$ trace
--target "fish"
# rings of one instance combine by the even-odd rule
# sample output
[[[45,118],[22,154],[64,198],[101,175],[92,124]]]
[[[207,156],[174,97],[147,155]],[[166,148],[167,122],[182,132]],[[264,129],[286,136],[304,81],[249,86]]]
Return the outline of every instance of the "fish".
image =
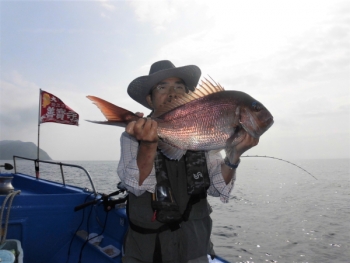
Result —
[[[262,136],[274,123],[273,117],[266,107],[261,103],[246,93],[234,90],[225,90],[219,83],[205,79],[191,92],[187,93],[183,96],[163,105],[162,109],[157,116],[151,116],[158,124],[157,134],[159,138],[158,147],[164,155],[173,160],[178,160],[185,154],[187,150],[196,151],[219,151],[224,149],[228,152],[232,152],[232,149],[244,139],[247,133],[256,139]],[[127,124],[133,121],[137,121],[140,117],[132,112],[97,97],[90,95],[86,97],[91,100],[101,111],[108,121],[89,121],[98,124],[114,125],[125,128]]]

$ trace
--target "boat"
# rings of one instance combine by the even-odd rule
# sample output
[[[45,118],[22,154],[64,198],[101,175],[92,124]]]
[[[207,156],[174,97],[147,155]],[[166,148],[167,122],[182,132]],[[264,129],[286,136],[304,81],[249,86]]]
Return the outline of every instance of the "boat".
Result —
[[[8,170],[14,169],[14,172],[0,172],[1,231],[0,254],[1,262],[32,263],[105,263],[109,262],[122,263],[123,241],[129,226],[126,210],[127,192],[123,188],[109,194],[98,193],[89,172],[81,166],[65,163],[13,156],[13,168],[11,164],[0,165]],[[16,160],[25,160],[34,162],[36,168],[41,163],[60,166],[62,182],[56,182],[27,174],[17,172]],[[74,186],[65,184],[64,167],[74,167],[82,170],[88,178],[92,188]],[[229,263],[218,255],[213,259],[208,255],[209,263]]]

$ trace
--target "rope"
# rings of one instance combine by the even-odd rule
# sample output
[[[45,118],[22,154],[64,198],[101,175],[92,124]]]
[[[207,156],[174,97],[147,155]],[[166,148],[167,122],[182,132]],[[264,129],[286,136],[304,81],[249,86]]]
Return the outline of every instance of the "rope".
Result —
[[[0,219],[0,234],[3,232],[2,225],[3,214],[7,201],[10,199],[7,211],[6,219],[4,227],[4,233],[1,237],[0,235],[0,245],[1,245],[5,242],[7,233],[9,217],[12,204],[14,197],[22,191],[18,190],[8,194],[4,200],[4,201],[1,208]]]
[[[299,168],[307,173],[317,180],[319,180],[316,177],[301,167],[293,163],[286,160],[282,160],[284,159],[268,156],[261,156],[257,155],[253,156],[245,155],[247,156],[240,156],[243,157],[258,157],[269,158],[278,160],[286,162],[295,166]]]

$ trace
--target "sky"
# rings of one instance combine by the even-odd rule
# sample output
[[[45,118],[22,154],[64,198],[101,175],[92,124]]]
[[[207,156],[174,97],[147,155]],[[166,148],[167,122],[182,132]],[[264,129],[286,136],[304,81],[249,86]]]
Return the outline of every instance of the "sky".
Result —
[[[129,110],[148,114],[149,110],[138,104],[129,97],[126,90],[130,82],[139,76],[148,75],[150,64],[165,59],[172,61],[176,66],[195,65],[201,67],[202,77],[210,76],[227,90],[239,90],[247,93],[264,104],[274,116],[274,125],[261,137],[258,145],[248,151],[247,155],[264,155],[287,159],[350,158],[350,2],[345,0],[269,0],[223,1],[219,0],[135,1],[6,1],[0,0],[0,38],[0,140],[19,140],[38,144],[38,128],[39,90],[44,90],[55,95],[80,115],[79,126],[47,123],[40,124],[40,147],[55,160],[118,160],[120,156],[119,138],[124,128],[90,123],[85,120],[106,120],[101,112],[86,96],[94,95]]]

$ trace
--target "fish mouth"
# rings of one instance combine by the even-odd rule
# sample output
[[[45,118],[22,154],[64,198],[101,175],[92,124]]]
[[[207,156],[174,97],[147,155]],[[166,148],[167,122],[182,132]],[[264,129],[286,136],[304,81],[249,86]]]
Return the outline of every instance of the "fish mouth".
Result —
[[[245,118],[244,120],[240,121],[240,123],[245,131],[255,138],[258,138],[264,133],[272,126],[274,122],[273,117],[271,114],[265,119],[262,120],[256,116],[252,114],[248,114],[249,118]]]
[[[265,129],[267,129],[265,131],[269,129],[274,123],[274,120],[272,116],[267,120],[267,124]]]
[[[266,120],[262,122],[260,126],[258,126],[258,128],[257,132],[259,135],[260,136],[264,133],[273,125],[274,121],[272,116],[266,119]]]

